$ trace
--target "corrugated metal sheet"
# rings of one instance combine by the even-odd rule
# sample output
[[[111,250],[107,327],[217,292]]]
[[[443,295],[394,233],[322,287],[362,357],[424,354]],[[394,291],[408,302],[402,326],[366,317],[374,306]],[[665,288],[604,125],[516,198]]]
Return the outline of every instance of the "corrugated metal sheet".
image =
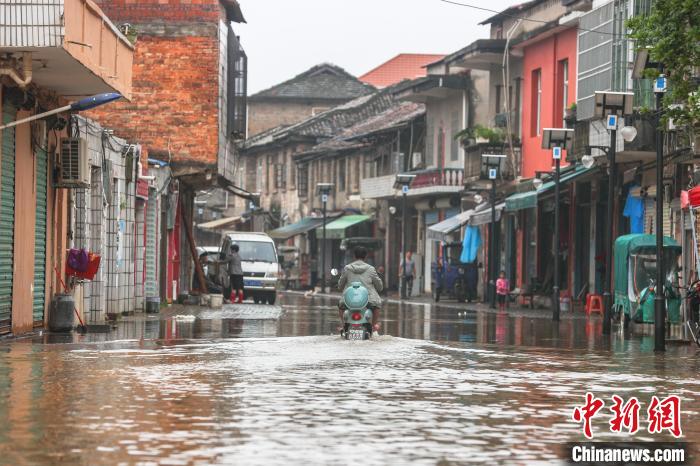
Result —
[[[57,47],[62,44],[64,35],[63,13],[64,7],[64,0],[0,0],[0,47]]]
[[[595,91],[611,90],[612,80],[613,36],[613,1],[583,15],[580,20],[578,48],[577,116],[579,120],[592,119],[594,112],[594,95]]]
[[[36,169],[36,192],[35,237],[34,274],[33,305],[33,319],[36,325],[42,325],[44,320],[45,298],[46,256],[47,220],[47,177],[48,173],[47,168],[48,164],[47,157],[47,152],[41,148],[37,148],[35,153]]]
[[[13,284],[14,218],[15,136],[15,129],[7,129],[2,131],[2,154],[0,180],[0,333],[8,333],[11,329],[12,295]],[[8,123],[15,120],[17,109],[6,103],[2,109],[2,123]]]

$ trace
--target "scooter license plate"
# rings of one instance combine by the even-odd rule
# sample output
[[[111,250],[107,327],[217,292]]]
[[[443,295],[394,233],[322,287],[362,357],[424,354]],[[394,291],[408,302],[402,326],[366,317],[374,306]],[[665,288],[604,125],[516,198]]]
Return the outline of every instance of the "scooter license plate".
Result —
[[[348,340],[363,340],[364,338],[364,330],[360,328],[361,329],[350,329],[348,332]]]

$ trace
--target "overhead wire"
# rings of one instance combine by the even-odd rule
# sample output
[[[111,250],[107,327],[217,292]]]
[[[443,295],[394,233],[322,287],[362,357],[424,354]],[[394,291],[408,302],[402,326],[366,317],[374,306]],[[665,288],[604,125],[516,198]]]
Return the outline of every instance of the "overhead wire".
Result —
[[[490,12],[491,13],[495,13],[508,18],[542,24],[551,24],[552,21],[540,20],[519,15],[514,14],[510,14],[500,11],[465,3],[452,0],[439,0],[437,1],[457,6],[465,7],[477,10]],[[576,25],[576,29],[580,31],[595,33],[603,35],[618,36],[624,36],[634,41],[634,39],[627,34],[619,34],[612,32],[598,31],[598,30],[583,28]]]

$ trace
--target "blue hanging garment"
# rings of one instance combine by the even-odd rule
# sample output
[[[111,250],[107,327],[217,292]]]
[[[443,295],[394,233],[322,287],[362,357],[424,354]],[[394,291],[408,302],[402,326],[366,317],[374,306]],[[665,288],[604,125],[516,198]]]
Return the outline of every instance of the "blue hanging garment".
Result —
[[[478,250],[481,244],[480,229],[477,227],[471,225],[466,227],[465,236],[463,242],[463,246],[462,253],[459,260],[463,263],[475,262]]]
[[[644,202],[642,198],[634,196],[630,193],[627,197],[623,213],[623,215],[630,219],[630,233],[636,234],[637,233],[644,233]]]

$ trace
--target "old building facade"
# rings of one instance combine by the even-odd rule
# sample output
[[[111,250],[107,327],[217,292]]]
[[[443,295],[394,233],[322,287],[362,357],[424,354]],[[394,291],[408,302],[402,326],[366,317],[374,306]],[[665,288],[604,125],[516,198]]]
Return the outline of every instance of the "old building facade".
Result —
[[[340,67],[327,63],[322,63],[311,68],[289,80],[251,95],[248,99],[249,111],[249,119],[248,130],[250,137],[282,125],[292,125],[353,99],[374,92],[374,87],[359,80]]]

